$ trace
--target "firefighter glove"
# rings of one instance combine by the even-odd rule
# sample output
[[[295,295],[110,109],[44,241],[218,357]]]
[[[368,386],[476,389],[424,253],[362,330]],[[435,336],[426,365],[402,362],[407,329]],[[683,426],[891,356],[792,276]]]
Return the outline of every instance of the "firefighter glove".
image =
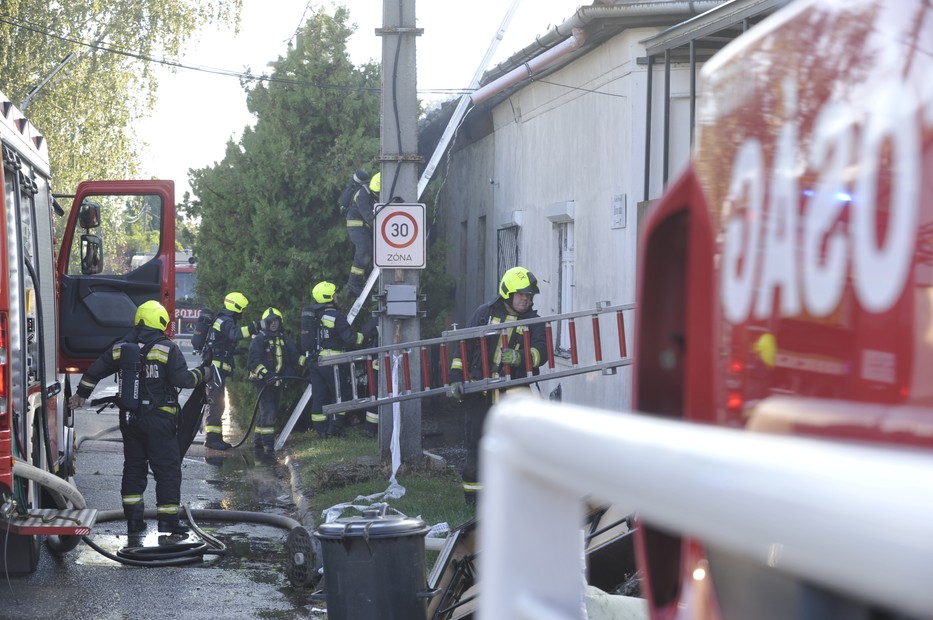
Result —
[[[363,325],[362,329],[362,333],[365,339],[369,340],[377,336],[378,336],[378,317],[372,317]]]
[[[518,350],[507,348],[503,348],[500,353],[500,362],[504,365],[515,365],[520,363],[521,357]]]
[[[455,381],[450,384],[450,390],[448,396],[457,400],[461,400],[463,395],[463,382]]]

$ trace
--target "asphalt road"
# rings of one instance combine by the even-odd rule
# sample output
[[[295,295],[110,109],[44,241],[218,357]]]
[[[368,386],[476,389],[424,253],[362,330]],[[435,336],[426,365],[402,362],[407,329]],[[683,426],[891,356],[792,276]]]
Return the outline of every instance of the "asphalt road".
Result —
[[[204,449],[199,435],[183,462],[182,503],[193,509],[248,511],[255,517],[251,522],[197,521],[201,527],[228,547],[224,555],[204,555],[204,561],[195,565],[153,568],[123,565],[103,556],[82,541],[74,550],[57,557],[43,543],[38,570],[32,575],[0,578],[0,619],[169,619],[203,620],[252,618],[279,619],[326,617],[306,588],[294,586],[287,577],[286,545],[290,530],[260,522],[267,515],[278,515],[301,521],[292,499],[288,470],[284,463],[255,463],[249,439],[241,449],[221,453]],[[83,409],[75,416],[79,447],[76,457],[77,474],[74,482],[90,507],[113,514],[121,509],[120,486],[122,467],[122,450],[116,410]],[[90,538],[99,546],[112,553],[130,544],[122,518],[96,523]],[[158,535],[154,518],[141,542],[149,548],[171,541]],[[151,477],[145,495],[146,508],[155,508],[154,482]],[[116,390],[112,379],[103,380],[92,398]],[[187,540],[194,542],[200,539],[192,532]],[[239,435],[234,429],[226,437]]]

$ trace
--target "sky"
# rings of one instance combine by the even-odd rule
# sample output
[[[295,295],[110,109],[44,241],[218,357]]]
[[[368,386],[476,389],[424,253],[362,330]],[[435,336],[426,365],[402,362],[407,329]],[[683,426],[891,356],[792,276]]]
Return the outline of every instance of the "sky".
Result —
[[[222,159],[228,139],[238,140],[244,127],[254,122],[246,107],[246,97],[237,77],[184,69],[172,72],[160,67],[158,101],[154,114],[137,128],[138,135],[147,145],[142,164],[144,178],[154,177],[175,180],[177,201],[188,191],[187,169],[208,167]],[[416,25],[425,30],[416,42],[418,97],[429,102],[438,97],[420,91],[468,87],[514,0],[416,0]],[[285,55],[290,38],[305,20],[309,5],[331,8],[329,0],[243,0],[240,33],[207,26],[198,41],[192,42],[178,60],[181,64],[237,72],[249,67],[254,74],[272,71],[266,65]],[[591,3],[587,0],[521,0],[487,69],[503,61],[573,15],[578,6]],[[352,61],[359,65],[370,60],[381,62],[381,40],[373,31],[382,25],[383,0],[343,0],[350,11],[350,21],[358,26],[348,45]]]

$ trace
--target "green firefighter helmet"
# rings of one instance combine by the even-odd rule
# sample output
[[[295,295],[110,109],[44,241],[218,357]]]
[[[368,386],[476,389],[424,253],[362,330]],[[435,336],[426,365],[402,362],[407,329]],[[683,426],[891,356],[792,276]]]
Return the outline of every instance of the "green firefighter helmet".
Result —
[[[336,285],[328,281],[321,281],[312,288],[312,298],[317,303],[329,303],[333,301],[336,290]]]
[[[372,177],[369,183],[369,188],[372,192],[378,196],[381,190],[381,173],[377,171]]]
[[[241,293],[237,292],[232,292],[227,294],[224,300],[224,305],[226,309],[237,313],[241,313],[245,310],[249,303],[248,299]]]
[[[500,296],[505,300],[509,300],[512,294],[519,292],[522,293],[528,293],[534,295],[540,293],[537,283],[537,279],[530,271],[523,267],[513,267],[504,273],[500,283],[499,292]]]
[[[169,326],[169,319],[167,311],[162,304],[154,300],[149,300],[140,305],[137,309],[134,320],[134,325],[138,326],[143,325],[163,332]]]

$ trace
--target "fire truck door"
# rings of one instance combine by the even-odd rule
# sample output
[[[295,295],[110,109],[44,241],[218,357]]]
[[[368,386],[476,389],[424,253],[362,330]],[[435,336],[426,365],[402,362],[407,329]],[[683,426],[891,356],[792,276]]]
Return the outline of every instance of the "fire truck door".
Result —
[[[147,300],[158,300],[165,306],[171,317],[174,313],[174,294],[175,222],[174,187],[172,181],[106,181],[81,184],[74,198],[58,258],[60,292],[60,334],[62,367],[83,370],[101,353],[132,330],[135,311],[138,305]],[[99,217],[92,216],[99,210]]]

